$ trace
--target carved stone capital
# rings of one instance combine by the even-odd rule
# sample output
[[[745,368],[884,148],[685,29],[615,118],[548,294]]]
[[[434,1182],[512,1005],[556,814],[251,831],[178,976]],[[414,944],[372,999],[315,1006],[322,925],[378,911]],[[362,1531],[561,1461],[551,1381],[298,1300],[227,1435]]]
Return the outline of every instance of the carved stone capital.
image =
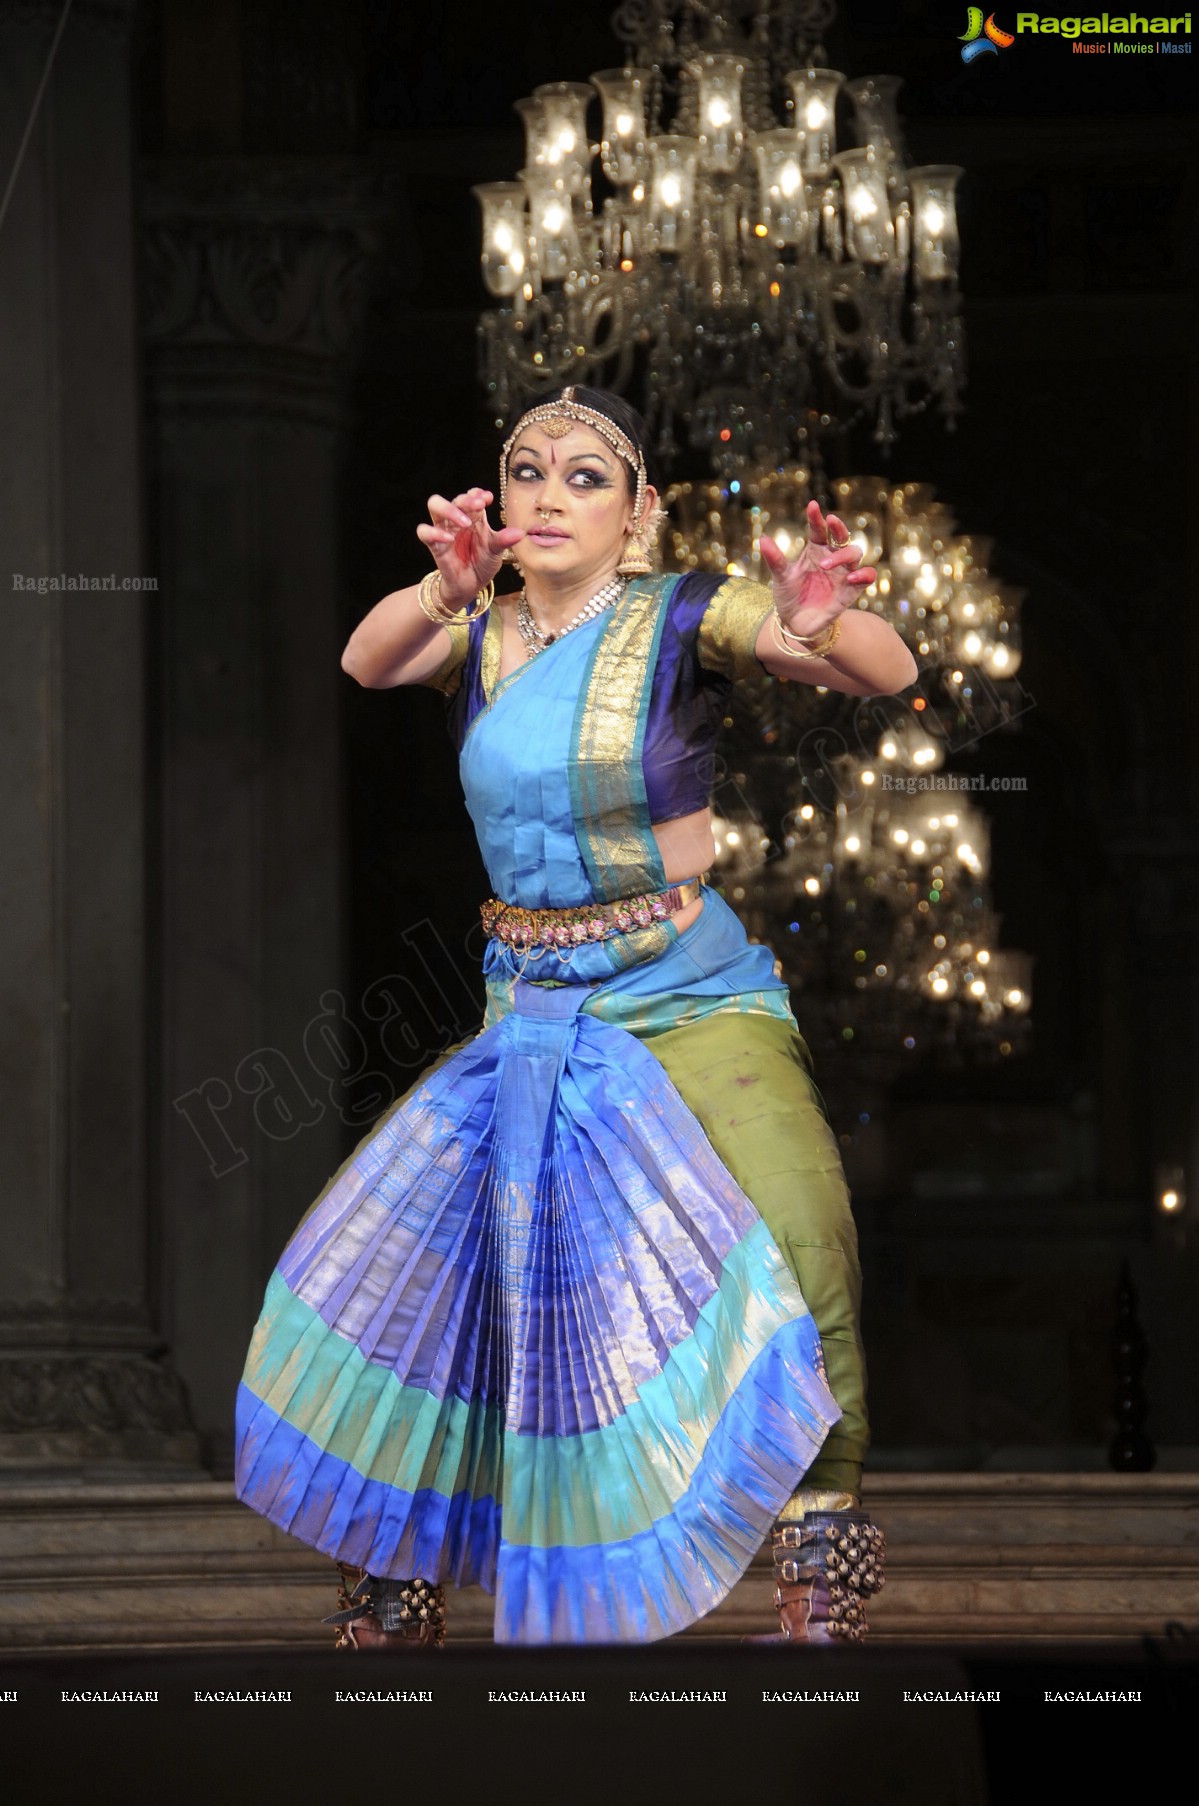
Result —
[[[141,216],[143,315],[156,404],[173,418],[230,420],[243,416],[258,426],[298,419],[328,427],[336,423],[340,408],[340,369],[364,314],[368,269],[381,241],[386,182],[347,159],[294,158],[282,163],[253,157],[158,159],[145,164]]]
[[[152,345],[237,345],[330,358],[344,351],[362,314],[365,268],[378,243],[385,200],[353,162],[296,158],[278,165],[256,158],[156,160],[146,165],[142,215],[146,333]]]

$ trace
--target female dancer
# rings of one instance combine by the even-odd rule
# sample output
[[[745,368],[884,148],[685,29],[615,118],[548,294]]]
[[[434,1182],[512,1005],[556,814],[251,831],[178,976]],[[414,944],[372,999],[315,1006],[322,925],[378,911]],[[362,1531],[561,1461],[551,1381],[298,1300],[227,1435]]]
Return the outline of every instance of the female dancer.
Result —
[[[862,1634],[862,1597],[881,1585],[881,1536],[856,1506],[866,1429],[856,1239],[841,1162],[782,979],[705,877],[714,856],[708,802],[712,750],[733,682],[766,671],[861,695],[898,692],[917,671],[900,637],[877,616],[850,606],[873,577],[837,517],[808,505],[809,540],[795,561],[762,539],[773,586],[702,575],[650,576],[646,541],[656,507],[640,418],[618,396],[570,387],[525,410],[502,449],[499,530],[488,523],[489,490],[430,499],[430,523],[417,529],[437,568],[419,584],[384,597],[350,638],[343,668],[369,688],[424,683],[444,693],[467,800],[495,896],[485,905],[487,1010],[481,1030],[442,1054],[365,1138],[305,1215],[272,1276],[238,1396],[237,1496],[341,1565],[340,1648],[441,1641],[446,1579],[495,1592],[497,1641],[647,1641],[683,1630],[726,1597],[772,1528],[781,1638],[807,1642]],[[492,582],[505,555],[521,567],[523,593],[494,601]]]

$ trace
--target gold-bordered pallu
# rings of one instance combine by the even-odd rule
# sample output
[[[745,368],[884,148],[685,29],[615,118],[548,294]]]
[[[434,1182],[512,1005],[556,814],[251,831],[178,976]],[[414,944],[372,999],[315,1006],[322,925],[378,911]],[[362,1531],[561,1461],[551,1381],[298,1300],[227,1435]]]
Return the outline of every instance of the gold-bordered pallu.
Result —
[[[653,893],[575,907],[527,909],[490,898],[479,907],[485,932],[518,949],[529,947],[552,948],[574,946],[640,930],[679,912],[699,896],[710,875],[705,873],[696,878]]]

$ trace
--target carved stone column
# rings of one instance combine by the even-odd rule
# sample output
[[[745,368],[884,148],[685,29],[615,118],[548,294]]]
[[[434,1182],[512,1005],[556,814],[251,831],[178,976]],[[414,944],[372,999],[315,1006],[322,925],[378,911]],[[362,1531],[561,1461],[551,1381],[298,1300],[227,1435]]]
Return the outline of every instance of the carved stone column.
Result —
[[[341,724],[339,487],[343,380],[371,232],[371,206],[350,160],[175,156],[146,166],[143,216],[146,253],[145,315],[154,431],[152,470],[164,590],[156,687],[161,711],[163,1015],[161,1176],[173,1345],[216,1471],[224,1472],[231,1441],[235,1389],[268,1272],[284,1241],[343,1154],[339,1064],[317,1025],[344,993],[345,929]]]
[[[0,231],[0,413],[6,441],[0,483],[4,642],[0,665],[0,808],[5,832],[0,894],[0,1093],[0,1247],[0,1477],[83,1464],[93,1475],[113,1463],[194,1467],[198,1452],[182,1387],[163,1355],[156,1300],[157,1245],[148,1148],[147,1077],[155,1056],[148,1036],[145,685],[145,630],[162,597],[134,586],[153,573],[144,556],[132,241],[129,76],[131,0],[77,0],[55,47],[61,5],[0,0],[0,173],[17,173]]]

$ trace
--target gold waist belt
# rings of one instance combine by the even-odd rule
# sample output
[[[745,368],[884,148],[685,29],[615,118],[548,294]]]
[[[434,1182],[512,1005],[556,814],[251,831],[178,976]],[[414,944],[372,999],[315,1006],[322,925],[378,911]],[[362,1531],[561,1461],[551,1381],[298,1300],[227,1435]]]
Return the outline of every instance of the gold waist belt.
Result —
[[[706,872],[699,877],[651,894],[621,899],[614,902],[563,908],[527,909],[491,898],[480,906],[485,932],[516,948],[573,946],[606,939],[618,934],[634,932],[675,914],[698,897],[709,876]]]

